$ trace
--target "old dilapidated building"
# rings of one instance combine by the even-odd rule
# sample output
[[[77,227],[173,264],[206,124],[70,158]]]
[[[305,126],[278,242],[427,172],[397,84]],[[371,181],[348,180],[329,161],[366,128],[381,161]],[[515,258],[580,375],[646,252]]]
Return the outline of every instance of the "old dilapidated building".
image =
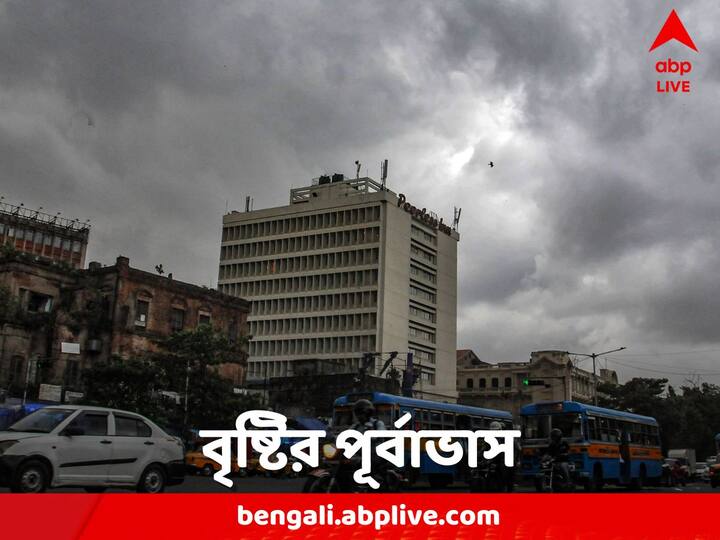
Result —
[[[7,250],[0,257],[0,388],[6,388],[10,394],[21,394],[27,386],[33,388],[40,384],[60,385],[65,390],[81,391],[80,371],[94,362],[107,360],[113,356],[128,358],[156,350],[158,340],[177,331],[192,329],[205,323],[235,340],[247,332],[248,301],[207,288],[178,281],[169,276],[155,274],[130,267],[129,258],[119,257],[111,267],[92,262],[83,270],[25,253]],[[221,373],[238,385],[244,382],[246,357],[244,353],[238,362],[220,366]]]

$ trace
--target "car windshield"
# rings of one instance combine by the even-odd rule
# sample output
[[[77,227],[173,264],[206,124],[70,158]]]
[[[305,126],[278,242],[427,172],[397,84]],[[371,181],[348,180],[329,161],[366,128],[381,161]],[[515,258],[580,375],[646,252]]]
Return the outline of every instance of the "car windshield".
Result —
[[[34,412],[9,427],[7,431],[19,432],[42,433],[49,433],[68,417],[76,411],[73,409],[64,409],[44,408]]]
[[[582,438],[581,422],[581,418],[579,414],[571,413],[565,413],[561,414],[541,415],[532,415],[524,417],[524,435],[526,439],[548,439],[552,429],[559,429],[563,432],[563,437],[568,438],[577,439]]]

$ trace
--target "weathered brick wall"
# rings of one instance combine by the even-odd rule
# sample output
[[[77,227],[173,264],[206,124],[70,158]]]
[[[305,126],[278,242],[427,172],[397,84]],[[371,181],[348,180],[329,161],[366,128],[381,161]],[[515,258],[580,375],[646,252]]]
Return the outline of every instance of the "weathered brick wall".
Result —
[[[39,382],[68,386],[65,377],[68,362],[76,362],[78,372],[95,362],[108,360],[113,355],[129,358],[157,350],[156,341],[171,334],[171,314],[173,306],[185,309],[185,330],[197,328],[201,311],[211,317],[211,326],[227,335],[231,327],[236,328],[238,336],[247,333],[247,314],[250,306],[246,301],[225,295],[211,289],[196,286],[130,268],[128,259],[119,257],[115,266],[103,267],[94,264],[86,271],[69,270],[47,262],[27,260],[0,261],[0,284],[7,286],[13,295],[22,299],[21,290],[27,290],[53,297],[51,324],[33,325],[25,321],[0,321],[0,386],[6,382],[12,357],[19,356],[26,362],[30,359],[49,359]],[[238,385],[245,383],[245,354],[240,357],[241,365],[230,364],[219,366],[219,372]],[[150,300],[148,319],[144,328],[134,325],[138,294]],[[112,323],[99,324],[97,319],[82,315],[90,302],[100,302]],[[61,353],[62,342],[80,343],[80,354]]]

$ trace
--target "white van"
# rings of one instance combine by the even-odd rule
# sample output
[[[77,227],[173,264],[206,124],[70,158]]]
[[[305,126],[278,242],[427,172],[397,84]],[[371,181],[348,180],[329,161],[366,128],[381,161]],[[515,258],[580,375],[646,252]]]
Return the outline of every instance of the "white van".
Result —
[[[133,488],[140,492],[159,493],[167,486],[183,483],[185,470],[183,445],[179,440],[170,436],[148,419],[134,413],[106,408],[66,405],[45,407],[27,416],[0,433],[0,486],[9,486],[12,492],[41,492],[54,487],[82,487],[91,492],[101,492],[110,487]]]

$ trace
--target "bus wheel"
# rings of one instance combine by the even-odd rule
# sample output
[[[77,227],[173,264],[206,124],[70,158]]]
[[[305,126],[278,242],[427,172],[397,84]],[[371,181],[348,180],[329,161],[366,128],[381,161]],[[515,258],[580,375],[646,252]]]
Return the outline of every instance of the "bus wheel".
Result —
[[[453,479],[452,475],[448,474],[432,474],[428,476],[428,481],[431,488],[436,489],[440,489],[444,488],[448,486],[452,483]]]

